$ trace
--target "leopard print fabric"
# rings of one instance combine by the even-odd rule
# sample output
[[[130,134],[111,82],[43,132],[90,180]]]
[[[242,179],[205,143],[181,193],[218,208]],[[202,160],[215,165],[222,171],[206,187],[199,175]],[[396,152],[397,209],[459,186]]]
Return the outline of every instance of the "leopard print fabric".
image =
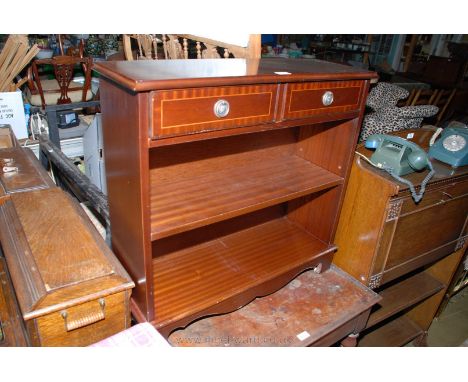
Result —
[[[407,90],[396,85],[390,83],[380,82],[370,92],[366,104],[372,111],[365,114],[359,140],[363,142],[369,135],[376,134],[385,134],[406,129],[419,128],[424,118],[433,116],[438,113],[439,108],[431,105],[409,106],[401,107],[396,106],[399,100],[407,98],[409,94]]]

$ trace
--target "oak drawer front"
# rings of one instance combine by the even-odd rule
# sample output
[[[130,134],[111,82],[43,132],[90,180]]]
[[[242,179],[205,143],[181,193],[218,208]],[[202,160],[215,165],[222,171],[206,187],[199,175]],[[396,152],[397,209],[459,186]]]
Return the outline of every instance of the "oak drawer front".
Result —
[[[363,87],[363,81],[336,81],[334,82],[323,82],[317,83],[313,82],[303,83],[296,83],[288,85],[286,96],[286,103],[285,105],[283,119],[297,119],[331,113],[338,113],[355,111],[359,111],[359,105]]]
[[[274,122],[277,89],[277,85],[252,85],[250,86],[229,86],[225,87],[162,91],[156,91],[151,94],[152,117],[151,126],[153,139],[197,133]]]
[[[464,181],[448,185],[435,190],[426,191],[421,201],[417,204],[413,201],[411,197],[405,198],[404,197],[400,215],[404,215],[409,213],[413,213],[424,209],[436,204],[443,204],[451,200],[456,199],[463,197],[468,197],[468,181]]]
[[[458,239],[462,233],[467,218],[468,204],[468,197],[462,197],[447,201],[443,203],[433,205],[414,213],[405,215],[398,218],[385,267],[386,270],[401,266],[413,261],[420,256],[429,256],[431,252],[446,245],[445,254],[448,254],[455,250]]]
[[[100,299],[94,300],[62,310],[45,315],[35,319],[38,336],[41,346],[87,346],[122,331],[130,326],[129,300],[129,296],[127,292],[121,292]]]

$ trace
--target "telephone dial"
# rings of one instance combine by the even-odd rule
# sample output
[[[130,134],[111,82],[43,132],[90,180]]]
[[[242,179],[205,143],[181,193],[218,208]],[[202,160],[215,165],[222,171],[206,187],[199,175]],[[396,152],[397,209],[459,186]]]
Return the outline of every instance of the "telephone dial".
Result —
[[[429,156],[454,167],[458,167],[468,165],[468,126],[462,123],[453,120],[445,129],[438,129],[431,140],[432,145],[430,147],[429,152]],[[440,134],[440,137],[437,141],[435,140]]]
[[[382,134],[375,134],[368,137],[365,143],[365,147],[369,149],[376,149],[370,159],[366,158],[372,165],[386,171],[397,180],[408,185],[410,189],[413,199],[417,203],[422,199],[426,185],[435,173],[428,156],[425,151],[416,144],[401,137]],[[416,171],[421,171],[428,167],[430,171],[421,183],[419,194],[416,193],[415,188],[411,181],[401,177]]]

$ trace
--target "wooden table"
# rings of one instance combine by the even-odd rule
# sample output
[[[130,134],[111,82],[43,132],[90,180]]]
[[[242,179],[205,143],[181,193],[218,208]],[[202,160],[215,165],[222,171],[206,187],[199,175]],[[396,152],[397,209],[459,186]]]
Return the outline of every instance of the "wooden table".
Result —
[[[167,340],[174,346],[215,346],[228,347],[251,346],[330,346],[351,334],[357,334],[365,326],[371,307],[380,300],[379,296],[368,289],[334,265],[320,275],[312,270],[301,274],[280,290],[268,296],[257,299],[240,309],[228,314],[209,317],[198,321],[181,330],[174,331]]]

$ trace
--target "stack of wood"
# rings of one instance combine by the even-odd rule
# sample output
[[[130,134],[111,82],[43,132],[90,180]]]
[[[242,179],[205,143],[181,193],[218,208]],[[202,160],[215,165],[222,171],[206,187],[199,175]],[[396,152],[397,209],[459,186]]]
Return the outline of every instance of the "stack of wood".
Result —
[[[24,84],[27,80],[26,76],[15,83],[16,78],[29,63],[39,51],[39,49],[36,44],[29,48],[29,43],[26,35],[10,35],[7,40],[2,51],[0,53],[0,92],[14,91]]]

